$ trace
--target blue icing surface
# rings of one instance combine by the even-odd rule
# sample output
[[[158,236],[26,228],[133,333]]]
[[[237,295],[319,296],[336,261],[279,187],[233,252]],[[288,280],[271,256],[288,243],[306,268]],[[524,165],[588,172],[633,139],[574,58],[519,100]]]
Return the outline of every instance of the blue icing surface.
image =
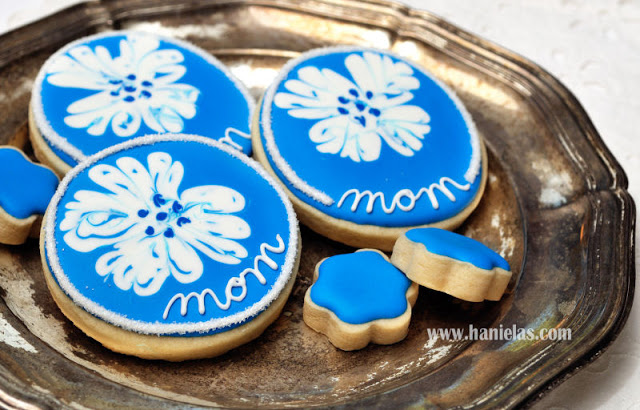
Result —
[[[500,255],[480,242],[470,238],[445,230],[434,228],[417,228],[409,230],[405,233],[406,237],[411,241],[424,244],[426,248],[429,252],[448,257],[461,261],[470,263],[479,268],[489,270],[498,267],[510,272],[510,267],[507,261]]]
[[[49,169],[31,162],[17,149],[2,146],[0,150],[0,174],[2,174],[2,182],[0,186],[0,208],[13,217],[20,219],[24,219],[36,214],[43,215],[58,185],[58,179],[53,171]]]
[[[136,146],[104,157],[75,175],[55,208],[54,249],[64,275],[53,275],[68,295],[63,279],[68,280],[80,297],[69,294],[76,302],[84,296],[107,312],[99,315],[81,303],[82,307],[99,317],[118,325],[121,318],[157,325],[197,324],[238,315],[247,315],[245,311],[263,300],[281,277],[292,234],[287,209],[275,189],[252,168],[220,149],[199,142],[163,141],[148,145]],[[261,312],[257,311],[237,321],[208,331],[186,332],[186,336],[216,333],[237,327]],[[246,287],[236,286],[226,293],[227,285],[242,282],[232,278],[253,267],[256,262],[259,273],[245,273]],[[200,313],[197,296],[187,299],[183,316],[181,295],[192,293],[203,295],[204,309]],[[51,256],[47,251],[47,260],[52,267]]]
[[[377,252],[373,251],[361,251],[350,254],[339,255],[328,258],[320,264],[318,279],[312,286],[310,296],[312,301],[319,306],[324,307],[335,313],[341,321],[351,324],[361,324],[380,319],[389,319],[398,317],[406,311],[408,304],[406,297],[406,293],[412,283],[404,274]]]
[[[113,32],[91,37],[67,47],[55,54],[45,65],[36,85],[40,88],[41,114],[36,113],[36,120],[41,133],[56,155],[71,166],[76,165],[78,159],[134,137],[149,134],[176,132],[203,135],[226,143],[250,155],[249,121],[253,104],[245,89],[230,77],[219,62],[205,52],[182,42],[146,33],[126,32]],[[70,146],[59,146],[56,141],[70,144]]]
[[[455,216],[473,201],[481,185],[481,147],[472,122],[468,123],[455,98],[417,66],[382,51],[339,48],[333,51],[312,52],[294,64],[268,92],[261,108],[260,130],[270,164],[280,178],[299,199],[333,217],[357,223],[384,226],[413,226],[441,221]],[[269,149],[268,138],[272,138],[281,158],[307,187],[301,188]],[[309,188],[329,197],[324,203],[308,193]],[[445,186],[444,190],[435,187],[439,184]]]

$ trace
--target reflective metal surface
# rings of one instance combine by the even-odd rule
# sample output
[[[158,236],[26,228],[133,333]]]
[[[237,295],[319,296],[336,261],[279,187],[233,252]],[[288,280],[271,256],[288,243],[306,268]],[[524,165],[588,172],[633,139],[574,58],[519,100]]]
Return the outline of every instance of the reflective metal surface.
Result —
[[[634,288],[633,241],[635,210],[623,171],[605,147],[579,103],[559,82],[534,64],[430,15],[385,1],[294,0],[222,1],[186,0],[107,0],[87,2],[0,37],[0,141],[29,149],[26,137],[27,108],[33,79],[45,58],[69,40],[98,31],[131,28],[184,38],[217,55],[258,97],[286,60],[305,50],[325,45],[354,44],[388,48],[423,65],[456,91],[474,117],[489,150],[489,181],[481,205],[458,231],[479,239],[503,253],[517,274],[507,295],[498,303],[469,304],[422,288],[407,339],[393,346],[371,346],[359,352],[341,353],[302,322],[302,304],[315,264],[323,257],[352,250],[303,229],[303,253],[299,277],[283,315],[257,340],[216,359],[177,363],[151,362],[112,353],[76,329],[57,309],[43,282],[37,240],[18,247],[0,246],[0,322],[6,337],[11,332],[12,344],[0,344],[0,403],[23,408],[72,406],[161,408],[187,405],[237,407],[268,406],[272,407],[327,406],[511,407],[529,403],[597,355],[620,332],[630,308]],[[571,328],[571,341],[451,341],[429,338],[427,329],[455,327],[467,332],[470,323],[476,327]]]

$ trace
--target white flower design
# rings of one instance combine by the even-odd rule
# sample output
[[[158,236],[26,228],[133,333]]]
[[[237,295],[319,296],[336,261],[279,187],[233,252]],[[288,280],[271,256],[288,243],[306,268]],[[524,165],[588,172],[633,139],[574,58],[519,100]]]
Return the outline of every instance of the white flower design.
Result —
[[[100,276],[113,275],[114,282],[120,289],[129,290],[132,286],[136,294],[143,296],[155,294],[168,277],[172,276],[181,283],[192,283],[203,274],[203,265],[199,253],[221,263],[236,264],[248,254],[245,248],[234,240],[247,238],[251,232],[250,226],[241,218],[231,214],[243,209],[246,203],[242,194],[228,187],[211,185],[191,187],[179,194],[178,189],[184,174],[183,164],[164,152],[155,152],[147,156],[148,170],[136,159],[129,157],[118,158],[115,166],[100,164],[93,166],[88,172],[89,178],[108,192],[80,190],[74,194],[74,200],[68,203],[60,228],[65,233],[64,242],[78,252],[90,252],[98,248],[109,246],[114,248],[99,257],[94,268]]]
[[[90,135],[99,136],[104,134],[110,124],[113,131],[118,137],[128,137],[133,135],[139,130],[142,120],[150,128],[159,133],[170,132],[181,132],[184,127],[183,118],[190,119],[196,115],[196,101],[199,95],[199,89],[187,84],[175,83],[186,74],[186,67],[180,64],[184,59],[182,53],[175,49],[157,50],[160,44],[158,39],[151,35],[131,34],[119,42],[120,55],[113,58],[104,46],[96,46],[94,50],[86,45],[78,45],[53,61],[47,72],[47,80],[51,85],[98,91],[96,93],[76,101],[67,107],[68,116],[64,118],[66,125],[75,128],[86,128]]]
[[[352,77],[352,81],[330,69],[309,66],[298,69],[298,79],[287,80],[284,85],[289,92],[278,92],[273,100],[277,106],[288,110],[289,115],[299,118],[320,120],[312,126],[309,132],[310,139],[317,144],[318,151],[347,157],[356,162],[378,160],[383,140],[393,149],[403,156],[411,156],[422,148],[424,136],[430,131],[430,116],[420,107],[406,104],[414,97],[410,91],[420,88],[420,82],[413,74],[413,69],[405,62],[394,62],[389,56],[365,51],[363,55],[350,53],[345,60],[345,65]]]

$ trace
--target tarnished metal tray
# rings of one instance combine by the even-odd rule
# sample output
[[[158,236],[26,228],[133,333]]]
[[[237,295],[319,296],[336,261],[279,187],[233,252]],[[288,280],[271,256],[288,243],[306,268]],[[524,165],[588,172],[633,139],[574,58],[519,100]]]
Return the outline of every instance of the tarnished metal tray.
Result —
[[[27,108],[33,79],[45,58],[69,40],[98,31],[128,28],[157,32],[189,40],[218,56],[258,97],[286,60],[309,48],[335,44],[355,44],[388,48],[425,66],[457,92],[472,114],[489,150],[489,182],[481,204],[459,231],[482,240],[502,253],[517,273],[507,296],[497,303],[467,304],[436,292],[421,290],[407,340],[392,346],[370,346],[362,351],[347,353],[335,349],[326,339],[307,328],[301,318],[303,300],[315,263],[325,256],[352,250],[303,229],[303,253],[299,277],[283,315],[257,340],[216,359],[176,363],[146,361],[112,353],[80,332],[58,311],[43,282],[37,240],[18,247],[0,246],[0,404],[25,408],[70,406],[163,408],[186,405],[236,407],[357,406],[443,406],[510,407],[531,403],[597,355],[616,337],[628,316],[634,289],[633,239],[635,212],[623,171],[606,148],[579,103],[559,82],[533,63],[463,31],[434,16],[385,1],[294,0],[218,1],[190,0],[104,0],[84,3],[0,37],[0,142],[26,147]],[[571,328],[571,341],[448,341],[429,337],[426,329],[444,327],[467,329],[470,323],[477,327]]]

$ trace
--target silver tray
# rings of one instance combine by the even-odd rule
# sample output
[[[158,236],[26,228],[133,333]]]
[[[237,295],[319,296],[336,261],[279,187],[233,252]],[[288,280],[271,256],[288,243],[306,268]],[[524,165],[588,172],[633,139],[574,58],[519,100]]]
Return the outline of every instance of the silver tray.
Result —
[[[98,31],[128,28],[157,32],[186,39],[217,55],[258,97],[284,63],[302,51],[325,45],[352,44],[389,48],[425,66],[456,91],[471,112],[488,146],[490,165],[489,183],[481,204],[459,231],[482,240],[505,255],[517,274],[508,294],[498,303],[467,304],[440,293],[422,289],[407,340],[392,346],[371,346],[359,352],[346,353],[334,349],[325,338],[308,329],[301,320],[302,300],[316,262],[328,255],[352,251],[303,228],[303,253],[299,277],[283,315],[257,340],[218,358],[174,364],[141,360],[112,353],[74,327],[57,309],[44,284],[36,240],[18,247],[0,246],[0,333],[0,404],[22,408],[111,407],[161,408],[191,406],[254,407],[342,406],[347,407],[509,407],[528,405],[601,353],[620,331],[628,315],[633,297],[635,275],[633,253],[635,210],[624,173],[601,140],[579,103],[557,80],[533,63],[432,16],[388,1],[290,0],[131,0],[103,0],[83,3],[0,37],[0,141],[28,149],[26,121],[31,85],[40,66],[51,53],[72,39]],[[442,327],[467,329],[470,323],[476,327],[561,328],[572,330],[571,341],[453,341],[429,338],[426,330]]]

